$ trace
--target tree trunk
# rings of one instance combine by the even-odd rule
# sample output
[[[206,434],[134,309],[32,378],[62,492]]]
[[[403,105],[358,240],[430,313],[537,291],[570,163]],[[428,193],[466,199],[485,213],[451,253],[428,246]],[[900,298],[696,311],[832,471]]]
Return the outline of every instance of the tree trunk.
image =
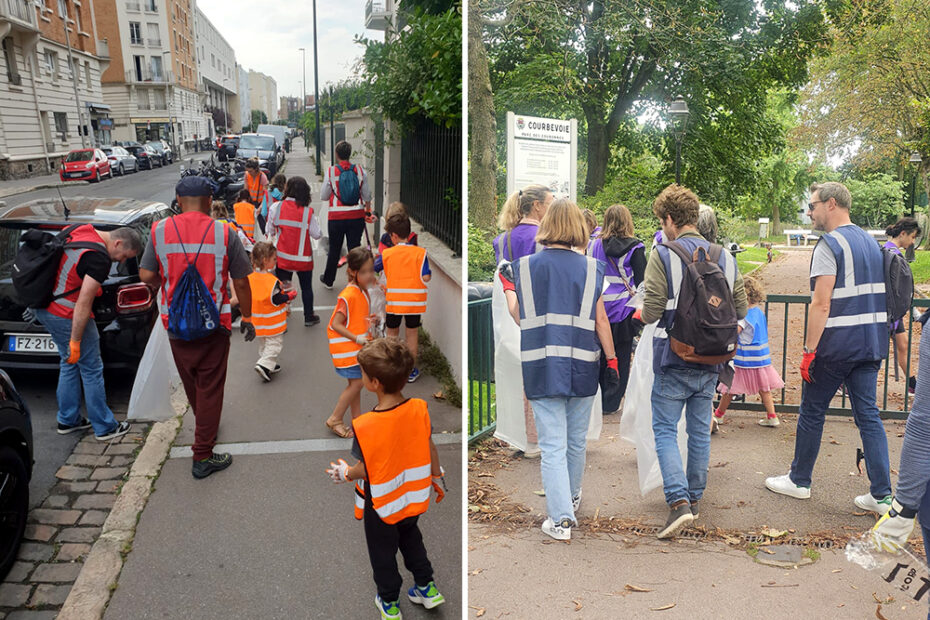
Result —
[[[605,183],[607,166],[610,148],[610,139],[607,134],[606,124],[600,118],[592,118],[592,114],[586,114],[588,129],[587,152],[587,170],[584,195],[592,196],[602,189]]]
[[[482,18],[479,0],[469,2],[468,62],[469,72],[469,167],[468,200],[470,221],[487,232],[496,230],[497,207],[496,203],[497,173],[496,138],[497,128],[493,95],[490,79],[487,51],[482,35]]]
[[[781,235],[780,208],[779,203],[780,199],[779,182],[777,178],[773,180],[773,191],[772,218],[772,226],[771,235]]]

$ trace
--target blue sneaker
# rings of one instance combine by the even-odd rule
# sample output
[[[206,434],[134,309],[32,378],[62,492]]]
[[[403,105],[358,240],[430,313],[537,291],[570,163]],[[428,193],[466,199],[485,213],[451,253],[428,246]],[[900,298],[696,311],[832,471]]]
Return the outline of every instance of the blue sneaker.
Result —
[[[428,585],[422,588],[416,585],[408,590],[408,597],[411,602],[422,605],[427,609],[432,609],[444,603],[445,599],[435,586],[434,582],[430,581]]]
[[[420,375],[420,371],[416,368],[413,368],[408,378],[408,383],[412,383],[416,381]]]
[[[402,615],[397,601],[391,602],[386,602],[381,599],[380,595],[376,595],[375,601],[376,607],[380,610],[382,620],[402,620]]]

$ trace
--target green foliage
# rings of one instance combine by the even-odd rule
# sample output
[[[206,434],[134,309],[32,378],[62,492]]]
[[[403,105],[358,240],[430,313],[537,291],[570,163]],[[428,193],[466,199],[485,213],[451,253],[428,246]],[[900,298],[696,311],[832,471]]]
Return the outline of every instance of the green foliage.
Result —
[[[861,179],[847,179],[845,183],[852,194],[853,202],[850,214],[852,221],[860,226],[870,229],[883,229],[897,219],[904,210],[903,190],[902,183],[886,173],[875,173]]]
[[[741,274],[746,276],[767,263],[767,249],[762,247],[749,247],[737,255],[737,265]],[[773,250],[773,258],[780,253],[777,251]]]
[[[421,371],[436,378],[443,387],[443,396],[449,405],[455,408],[461,408],[462,402],[462,393],[448,360],[440,349],[431,339],[428,333],[421,327],[418,332],[419,336],[418,365]]]
[[[267,124],[267,116],[262,110],[253,109],[251,112],[251,128],[254,129],[257,125],[262,124]]]
[[[332,86],[332,91],[325,87],[320,96],[320,107],[321,123],[325,125],[328,121],[330,114],[330,110],[334,110],[338,119],[343,111],[362,109],[370,104],[370,90],[368,84],[355,80],[345,80]],[[309,137],[311,145],[315,145],[316,131],[316,110],[310,110],[302,115],[298,121],[299,126],[306,132]]]
[[[407,17],[406,27],[387,43],[361,37],[356,41],[365,47],[362,66],[370,88],[372,105],[377,106],[384,115],[397,123],[402,130],[409,130],[423,117],[438,125],[453,127],[460,125],[462,117],[462,21],[460,12],[457,7],[438,14],[416,11]],[[437,3],[421,2],[424,6]]]
[[[492,280],[496,265],[493,246],[486,233],[469,221],[468,226],[468,279],[472,282],[487,282]]]
[[[738,214],[723,208],[718,208],[714,210],[718,225],[718,240],[724,240],[737,243],[754,242],[758,241],[759,225],[756,219],[748,219]]]
[[[915,252],[915,262],[911,263],[911,266],[914,277],[915,284],[922,284],[930,282],[930,251],[923,250]]]

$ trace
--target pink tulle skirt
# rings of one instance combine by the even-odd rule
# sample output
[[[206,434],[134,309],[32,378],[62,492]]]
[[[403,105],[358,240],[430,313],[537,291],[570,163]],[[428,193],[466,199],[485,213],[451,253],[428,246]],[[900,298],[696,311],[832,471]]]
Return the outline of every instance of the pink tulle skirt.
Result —
[[[723,394],[746,395],[751,395],[766,391],[771,391],[783,388],[785,383],[772,365],[755,368],[736,368],[732,386],[728,389],[722,382],[718,386],[717,391]]]

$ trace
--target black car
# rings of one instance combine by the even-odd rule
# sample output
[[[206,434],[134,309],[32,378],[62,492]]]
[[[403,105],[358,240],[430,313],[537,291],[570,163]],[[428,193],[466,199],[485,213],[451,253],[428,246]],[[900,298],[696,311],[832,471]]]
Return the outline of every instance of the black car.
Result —
[[[145,146],[137,144],[123,147],[132,155],[135,156],[138,162],[139,169],[145,169],[152,170],[155,165],[161,165],[160,158],[157,162],[152,156],[152,150],[145,147]]]
[[[240,139],[238,135],[226,135],[221,138],[221,140],[217,150],[217,161],[224,162],[236,157],[236,153],[238,148]]]
[[[253,134],[241,134],[236,157],[246,160],[253,157],[258,158],[261,167],[266,168],[271,176],[277,173],[283,163],[284,157],[282,146],[278,145],[274,136],[266,134]]]
[[[69,217],[65,218],[61,199],[38,199],[9,209],[0,216],[0,368],[57,369],[60,363],[57,348],[42,324],[26,321],[23,317],[24,307],[19,303],[11,279],[11,268],[22,232],[33,227],[56,231],[72,224],[93,224],[98,230],[110,230],[122,226],[130,226],[138,231],[146,244],[153,223],[171,214],[169,206],[163,203],[130,199],[77,197],[68,199]],[[158,315],[157,303],[154,291],[139,279],[137,258],[113,264],[108,280],[104,281],[102,295],[96,298],[92,308],[100,337],[101,355],[106,368],[136,369],[141,358],[152,327]]]
[[[152,148],[157,153],[161,160],[161,165],[167,165],[173,163],[173,158],[170,150],[166,149],[164,144],[160,141],[149,141],[146,145]]]
[[[8,375],[0,369],[0,582],[6,576],[16,559],[25,528],[29,504],[29,484],[33,468],[33,442],[31,420],[28,408],[17,392]]]

